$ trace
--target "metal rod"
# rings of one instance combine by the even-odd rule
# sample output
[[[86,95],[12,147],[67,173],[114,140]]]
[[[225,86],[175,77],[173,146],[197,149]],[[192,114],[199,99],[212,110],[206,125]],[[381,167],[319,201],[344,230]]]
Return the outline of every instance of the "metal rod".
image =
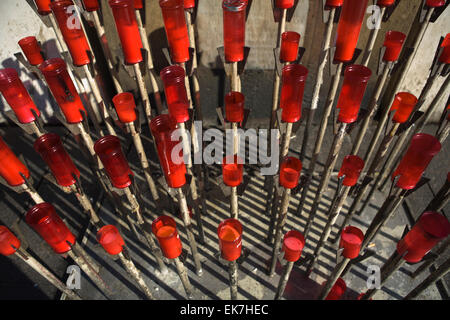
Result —
[[[77,188],[76,184],[72,184],[70,188],[72,192],[76,197],[83,209],[88,215],[90,218],[91,222],[95,225],[98,230],[101,224],[101,221],[94,209],[91,202],[86,194]]]
[[[327,281],[318,298],[318,300],[325,300],[338,278],[341,276],[342,272],[346,267],[350,261],[350,259],[348,258],[344,258],[335,268],[330,276],[328,281]]]
[[[45,134],[45,131],[41,131],[41,130],[40,126],[35,122],[38,120],[31,122],[28,124],[30,129],[32,130],[34,135],[38,138],[44,134]]]
[[[417,278],[423,271],[427,270],[434,264],[438,257],[446,251],[450,244],[450,237],[447,237],[439,246],[435,252],[433,252],[434,256],[427,259],[427,260],[423,261],[421,265],[412,273],[411,277],[413,278]]]
[[[45,202],[41,196],[39,195],[37,191],[29,187],[24,184],[25,192],[27,192],[27,193],[35,203],[36,204],[42,203]]]
[[[141,96],[142,101],[144,106],[144,110],[147,120],[149,124],[152,117],[151,108],[148,92],[146,88],[144,79],[141,72],[139,63],[137,63],[133,65],[133,66],[136,77],[136,78]]]
[[[230,288],[230,292],[231,300],[238,300],[238,266],[236,261],[230,261],[229,264],[229,268]]]
[[[231,211],[231,217],[235,219],[238,219],[239,212],[238,207],[238,200],[237,187],[231,187],[230,205]]]
[[[136,267],[133,262],[130,258],[127,259],[121,251],[118,255],[119,258],[129,274],[138,284],[142,291],[149,300],[155,300],[149,288],[142,277],[141,273]]]
[[[368,64],[373,51],[378,34],[378,33],[380,29],[379,25],[376,25],[376,26],[372,28],[369,37],[362,60],[362,65],[367,67]],[[374,17],[379,17],[380,19],[383,17],[386,10],[386,7],[381,7],[381,11],[379,16],[374,15]]]
[[[177,271],[185,291],[188,300],[189,299],[193,299],[193,289],[188,277],[187,271],[184,265],[180,260],[178,257],[174,259],[172,260],[174,260]]]
[[[232,70],[230,88],[231,86],[231,91],[233,91],[240,92],[239,88],[238,79],[239,81],[238,68],[238,63],[236,62],[232,62]]]
[[[447,178],[444,184],[433,199],[429,203],[424,211],[424,212],[431,211],[441,211],[446,205],[450,199],[450,182]]]
[[[283,295],[288,281],[292,270],[294,265],[294,261],[291,261],[287,262],[284,268],[278,285],[277,292],[275,296],[274,300],[279,300],[281,299]]]

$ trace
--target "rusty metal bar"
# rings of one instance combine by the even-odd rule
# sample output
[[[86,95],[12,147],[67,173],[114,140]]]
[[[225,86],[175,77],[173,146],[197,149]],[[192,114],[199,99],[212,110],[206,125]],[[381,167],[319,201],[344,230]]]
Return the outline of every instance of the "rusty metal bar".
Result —
[[[141,273],[136,267],[131,259],[126,257],[125,256],[121,251],[118,255],[118,256],[121,262],[124,266],[129,274],[138,284],[142,291],[149,300],[155,300],[149,288],[142,277]]]
[[[352,259],[346,258],[344,258],[341,262],[337,264],[337,265],[333,271],[321,292],[319,296],[318,295],[318,300],[325,300],[335,283],[336,281],[341,275],[343,271],[346,267],[350,261]]]
[[[177,271],[185,291],[188,300],[189,299],[193,299],[193,289],[188,277],[188,275],[185,267],[183,263],[181,262],[179,257],[178,257],[174,259],[173,259],[175,263]]]
[[[231,300],[238,300],[238,266],[236,261],[230,261],[229,264],[229,268],[230,288],[230,292]]]
[[[280,278],[279,284],[277,290],[274,300],[280,300],[282,297],[284,292],[292,270],[294,265],[294,262],[292,261],[288,261],[283,270],[283,272]]]

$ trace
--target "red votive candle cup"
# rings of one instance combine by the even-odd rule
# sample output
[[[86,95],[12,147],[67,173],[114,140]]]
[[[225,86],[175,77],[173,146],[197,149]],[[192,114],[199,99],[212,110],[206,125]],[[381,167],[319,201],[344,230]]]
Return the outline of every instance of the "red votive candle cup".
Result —
[[[41,15],[47,15],[51,13],[50,5],[51,1],[52,0],[34,0],[35,4],[36,4],[38,13]]]
[[[450,64],[450,33],[448,33],[441,44],[441,46],[439,47],[443,48],[442,52],[439,57],[439,62],[447,64]]]
[[[287,189],[291,189],[297,187],[300,176],[300,173],[302,169],[302,165],[301,161],[297,158],[293,157],[285,157],[281,163],[280,172],[280,178],[279,176],[280,185]]]
[[[344,1],[345,0],[327,0],[325,4],[325,8],[329,8],[333,7],[336,8],[341,7]]]
[[[333,286],[330,292],[325,299],[326,300],[340,300],[347,288],[347,286],[345,282],[342,278],[338,278],[338,279]]]
[[[282,121],[292,123],[293,123],[301,119],[301,110],[306,79],[308,74],[308,69],[301,65],[297,64],[291,64],[284,67],[282,71],[282,83],[280,103],[280,107],[282,110]]]
[[[116,255],[122,252],[125,243],[117,228],[113,225],[106,225],[101,228],[97,233],[96,239],[100,243],[107,253],[112,255]]]
[[[339,248],[344,248],[342,254],[346,258],[353,259],[358,257],[360,251],[361,245],[364,239],[364,235],[361,230],[353,226],[347,226],[342,232],[340,241]]]
[[[29,170],[27,168],[12,151],[0,136],[0,176],[11,186],[18,186],[23,184],[26,182],[20,174],[21,173],[28,179],[30,176]]]
[[[67,242],[73,245],[76,241],[75,237],[57,214],[54,207],[49,203],[40,203],[34,206],[26,213],[25,220],[52,248],[56,253],[60,254],[65,253],[71,250],[71,246]]]
[[[174,132],[176,129],[176,121],[170,115],[164,114],[156,117],[151,120],[150,125],[151,132],[155,139],[159,158],[166,180],[170,188],[179,188],[186,184],[186,167],[183,160],[182,148],[177,157],[172,158],[172,149],[181,142],[174,137]]]
[[[89,57],[90,48],[83,30],[81,23],[82,23],[77,13],[74,8],[74,3],[70,0],[60,0],[56,2],[52,2],[50,6],[53,12],[70,53],[73,60],[74,65],[78,66],[82,66],[90,63],[90,55]]]
[[[305,241],[303,234],[295,230],[292,230],[287,232],[284,236],[283,241],[282,251],[284,252],[284,258],[286,261],[293,262],[297,261],[300,257],[302,253],[304,247]]]
[[[143,59],[141,50],[143,47],[137,23],[133,0],[109,0],[109,4],[112,10],[117,30],[122,46],[124,56],[126,64],[133,64],[140,63]]]
[[[97,11],[100,7],[98,1],[99,0],[82,0],[82,3],[85,10],[89,12]]]
[[[37,66],[44,62],[44,58],[42,57],[41,50],[36,38],[34,36],[30,36],[28,37],[22,38],[22,39],[18,41],[18,43],[22,50],[29,63],[34,66]]]
[[[247,2],[242,0],[224,0],[222,4],[223,12],[223,26],[224,42],[225,60],[228,62],[236,62],[244,60],[245,32],[245,22]]]
[[[444,0],[427,0],[426,2],[426,6],[430,7],[434,7],[434,8],[443,6],[444,4],[445,6],[446,1]]]
[[[338,177],[345,176],[343,182],[342,182],[344,186],[354,186],[357,182],[361,172],[364,167],[364,161],[359,157],[355,155],[347,155],[344,159],[341,168],[339,172]]]
[[[300,34],[296,32],[291,31],[287,31],[283,33],[282,32],[281,40],[280,57],[280,61],[285,62],[292,62],[296,60],[298,56],[299,44],[300,38]]]
[[[82,111],[87,117],[87,113],[72,81],[67,71],[66,63],[61,58],[54,58],[47,60],[38,67],[44,76],[49,87],[55,99],[62,111],[68,123],[79,123],[83,121],[83,116]]]
[[[67,187],[76,183],[76,179],[73,177],[80,177],[80,173],[74,164],[68,153],[66,152],[59,136],[53,133],[48,133],[41,136],[35,141],[34,146],[35,151],[39,153],[50,169],[57,182],[60,186]]]
[[[228,93],[225,97],[225,120],[229,122],[242,122],[244,118],[244,110],[245,98],[243,94],[239,92],[232,91]]]
[[[424,256],[440,241],[447,237],[450,233],[450,224],[447,218],[443,215],[437,212],[428,211],[424,213],[404,238],[399,241],[397,245],[397,252],[402,255],[404,254],[403,259],[411,263],[415,263],[421,261]]]
[[[182,252],[182,243],[178,234],[175,220],[168,216],[161,216],[153,221],[152,226],[152,232],[156,237],[160,245],[161,250],[164,256],[169,259],[174,259],[180,256]]]
[[[360,107],[368,82],[372,73],[370,69],[361,65],[350,65],[345,69],[343,86],[342,87],[336,109],[340,109],[338,120],[343,123],[352,123],[357,120]]]
[[[396,94],[396,95],[393,103],[391,107],[390,111],[396,111],[392,120],[397,123],[403,123],[407,121],[412,111],[418,100],[415,96],[410,93],[406,92],[400,92]]]
[[[134,6],[135,10],[138,10],[143,9],[143,0],[134,0]]]
[[[184,9],[190,9],[195,7],[196,3],[195,2],[197,1],[193,0],[184,0]]]
[[[94,145],[94,149],[96,153],[99,157],[102,162],[109,177],[114,187],[121,189],[125,188],[131,185],[132,182],[129,176],[130,174],[133,175],[126,158],[122,151],[119,138],[113,135],[107,135],[98,140]]]
[[[189,101],[187,95],[187,90],[185,84],[185,73],[184,69],[180,66],[176,65],[172,65],[165,68],[161,71],[160,75],[163,82],[169,113],[178,123],[183,123],[189,120],[189,115],[188,111],[189,105]]]
[[[276,0],[276,7],[282,9],[288,9],[294,6],[294,0]]]
[[[433,158],[441,149],[441,145],[438,139],[431,135],[422,133],[420,133],[413,136],[411,143],[405,155],[392,175],[392,179],[398,176],[400,176],[397,182],[396,186],[405,190],[413,189],[419,181],[423,173]]]
[[[6,227],[4,226],[0,226],[0,254],[6,256],[8,256],[14,254],[20,247],[21,243],[19,239]]]
[[[18,121],[25,124],[32,122],[36,120],[36,118],[31,111],[32,109],[38,117],[40,113],[35,104],[20,79],[16,70],[11,68],[5,69],[0,69],[0,90],[6,100],[15,114]]]
[[[347,62],[352,60],[359,36],[367,6],[368,0],[346,0],[343,4],[339,22],[337,32],[336,49],[334,57],[334,62]]]
[[[135,101],[132,93],[127,92],[123,92],[116,95],[112,100],[117,114],[119,119],[123,123],[128,123],[136,121],[137,118]]]
[[[162,12],[166,34],[171,54],[172,62],[175,63],[183,63],[190,60],[189,48],[190,46],[184,10],[184,0],[160,0],[159,2]]]
[[[383,57],[383,61],[392,62],[397,61],[400,55],[406,36],[404,33],[396,31],[387,31],[385,37],[384,43],[383,45],[386,49]]]
[[[378,0],[377,3],[378,6],[381,7],[387,7],[392,6],[395,2],[395,0]]]
[[[217,232],[218,232],[219,244],[222,258],[228,261],[235,261],[240,257],[242,249],[242,233],[243,231],[241,223],[238,220],[230,218],[225,220],[219,224]]]
[[[235,187],[241,184],[243,177],[243,160],[236,155],[228,155],[223,158],[222,168],[224,184],[231,187]]]

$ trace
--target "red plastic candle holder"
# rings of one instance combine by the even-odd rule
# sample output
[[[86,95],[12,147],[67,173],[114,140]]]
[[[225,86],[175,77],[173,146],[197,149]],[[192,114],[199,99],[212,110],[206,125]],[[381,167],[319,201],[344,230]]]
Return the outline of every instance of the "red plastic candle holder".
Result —
[[[344,159],[341,168],[339,172],[338,177],[345,176],[342,182],[344,186],[354,186],[357,182],[361,172],[364,167],[364,161],[359,157],[355,155],[347,155]]]
[[[288,31],[287,31],[282,34],[281,39],[280,57],[280,61],[285,62],[292,62],[296,60],[298,56],[299,44],[300,38],[300,34],[296,32]]]
[[[240,257],[242,249],[242,233],[243,231],[241,223],[235,219],[227,219],[219,224],[217,233],[218,231],[219,244],[222,258],[228,261],[235,261]]]
[[[285,157],[281,163],[280,172],[280,178],[279,176],[280,185],[287,189],[291,189],[297,187],[300,176],[300,173],[302,169],[302,165],[301,161],[297,158],[293,157]]]
[[[243,94],[239,92],[232,91],[228,93],[225,97],[225,120],[229,122],[236,122],[241,123],[244,118],[244,110],[245,98]]]
[[[54,97],[65,117],[68,123],[79,123],[83,121],[83,112],[86,117],[87,113],[75,87],[67,71],[66,63],[61,58],[54,58],[47,60],[38,67],[44,76],[49,87]]]
[[[123,247],[125,243],[117,228],[113,225],[106,225],[101,228],[97,233],[96,239],[102,246],[108,254],[115,255],[119,254],[123,251]]]
[[[8,146],[0,136],[0,176],[11,186],[18,186],[23,184],[26,182],[21,175],[22,174],[28,179],[30,175],[29,171],[25,165],[19,160]]]
[[[336,49],[334,57],[334,62],[347,62],[352,60],[359,36],[367,6],[368,0],[346,0],[343,4],[340,18],[337,31]]]
[[[26,124],[37,120],[31,110],[33,110],[37,116],[40,116],[40,112],[37,108],[35,104],[20,79],[16,70],[11,68],[5,69],[0,69],[0,90],[6,100],[15,114],[19,122]]]
[[[72,57],[74,65],[79,66],[90,64],[90,48],[83,30],[80,19],[71,0],[59,0],[61,1],[52,2],[50,6],[58,23],[58,25]]]
[[[342,232],[340,241],[339,248],[343,248],[342,256],[349,259],[353,259],[358,257],[360,251],[361,245],[364,239],[364,235],[361,230],[353,226],[347,226]]]
[[[294,0],[276,0],[276,7],[282,9],[288,9],[294,6]]]
[[[439,57],[439,62],[447,64],[450,64],[450,33],[446,35],[446,36],[441,44],[442,52]]]
[[[427,0],[426,2],[426,6],[431,7],[440,7],[444,5],[445,5],[446,1],[444,0]]]
[[[82,3],[85,10],[89,12],[97,11],[100,7],[98,1],[99,0],[82,0]]]
[[[165,114],[166,115],[160,115],[152,119],[150,123],[150,128],[153,136],[154,136],[157,147],[158,155],[166,180],[170,188],[179,188],[186,184],[186,167],[183,160],[182,148],[179,154],[172,156],[172,152],[175,146],[181,142],[174,137],[174,131],[177,129],[175,120],[169,115]]]
[[[406,122],[409,118],[414,107],[417,104],[418,100],[415,96],[407,92],[400,92],[396,94],[396,95],[393,103],[391,107],[390,111],[396,111],[392,120],[397,123],[402,123]]]
[[[41,15],[47,15],[51,13],[51,9],[50,6],[51,0],[34,0],[35,4],[36,4],[38,13]]]
[[[134,6],[135,10],[138,10],[143,9],[143,0],[134,0]]]
[[[341,7],[344,1],[345,0],[327,0],[325,4],[325,8],[329,8],[333,7],[336,8]]]
[[[347,286],[345,282],[342,278],[338,278],[338,279],[333,286],[330,292],[327,296],[325,300],[340,300],[343,295],[347,289]]]
[[[383,57],[383,61],[392,62],[397,61],[400,55],[406,36],[404,33],[396,31],[387,31],[385,37],[384,43],[383,45],[386,49]]]
[[[430,211],[424,213],[404,238],[399,241],[397,245],[397,251],[400,255],[404,254],[403,259],[411,263],[415,263],[421,261],[424,256],[440,241],[447,237],[450,233],[450,224],[447,218],[439,213]]]
[[[392,6],[395,2],[395,0],[378,0],[377,3],[378,6],[383,7],[388,7]]]
[[[112,10],[117,30],[122,46],[124,56],[126,64],[133,64],[140,63],[143,59],[141,50],[143,47],[137,23],[133,0],[109,0],[109,4]]]
[[[128,123],[136,121],[137,118],[135,101],[132,93],[127,92],[123,92],[116,95],[112,100],[117,114],[119,119],[123,123]]]
[[[183,63],[190,60],[189,48],[190,46],[184,10],[184,0],[160,0],[159,2],[162,12],[166,34],[170,50],[172,62],[175,63]]]
[[[184,0],[184,9],[190,9],[195,7],[196,5],[195,0]]]
[[[96,153],[99,157],[102,162],[109,177],[114,187],[121,189],[125,188],[131,185],[132,181],[129,175],[133,175],[125,156],[122,151],[119,138],[113,135],[107,135],[98,140],[94,145],[94,149]]]
[[[308,74],[308,69],[301,65],[297,64],[291,64],[284,67],[282,71],[282,83],[280,103],[280,107],[282,110],[282,121],[292,123],[297,122],[301,117],[301,110],[306,79]]]
[[[178,234],[175,220],[168,216],[161,216],[153,221],[152,226],[152,232],[156,237],[160,245],[162,252],[166,258],[171,259],[177,258],[181,255],[182,251],[182,243]]]
[[[242,0],[223,0],[222,6],[223,10],[223,26],[224,42],[225,60],[228,62],[238,62],[244,60],[245,31],[245,22],[247,2]]]
[[[76,238],[57,214],[54,207],[49,203],[40,203],[34,206],[26,213],[25,220],[52,248],[56,253],[60,254],[65,253],[71,250],[71,245],[75,244]]]
[[[21,243],[19,239],[6,227],[4,226],[0,226],[0,254],[6,256],[8,256],[14,254],[20,247]]]
[[[392,179],[398,176],[400,176],[397,182],[396,186],[405,190],[413,189],[419,181],[423,173],[432,159],[441,149],[441,145],[438,139],[431,135],[422,133],[420,133],[413,136],[411,143],[405,155],[392,175]]]
[[[357,120],[360,107],[368,82],[372,73],[370,69],[361,65],[350,65],[345,69],[343,86],[342,87],[336,109],[340,109],[338,120],[343,123],[352,123]]]
[[[66,152],[59,136],[53,133],[47,133],[37,139],[34,144],[34,148],[40,155],[49,167],[58,184],[61,186],[66,187],[70,186],[76,183],[75,177],[80,177],[80,173],[74,164],[68,153]]]
[[[291,230],[284,235],[283,242],[282,250],[284,253],[284,258],[286,261],[293,262],[297,261],[300,257],[302,253],[304,247],[305,241],[303,234],[295,230]]]
[[[28,37],[22,38],[22,39],[18,41],[18,43],[22,50],[29,63],[34,66],[37,66],[44,62],[44,58],[42,57],[41,50],[36,38],[34,36],[30,36]]]
[[[236,155],[228,155],[223,158],[222,168],[224,184],[231,187],[235,187],[241,184],[243,177],[243,160]]]
[[[163,82],[165,91],[166,99],[170,115],[179,123],[183,123],[189,120],[189,115],[188,111],[189,105],[189,101],[187,95],[187,90],[185,84],[185,73],[184,69],[180,66],[176,65],[172,65],[165,68],[161,71],[160,75]]]

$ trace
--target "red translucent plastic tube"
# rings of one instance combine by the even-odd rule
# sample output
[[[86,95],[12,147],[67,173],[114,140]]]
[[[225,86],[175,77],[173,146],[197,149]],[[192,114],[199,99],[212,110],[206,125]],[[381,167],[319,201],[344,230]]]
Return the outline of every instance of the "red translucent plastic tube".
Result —
[[[37,120],[33,114],[31,110],[33,110],[37,116],[40,116],[40,112],[37,108],[35,104],[20,79],[16,70],[11,68],[5,69],[0,69],[0,90],[6,100],[15,114],[19,122],[26,124]]]
[[[26,213],[25,220],[52,248],[56,253],[60,254],[65,253],[71,250],[71,245],[75,244],[76,240],[75,236],[71,232],[62,220],[57,214],[54,207],[49,203],[40,203],[34,206]],[[70,246],[67,242],[71,244]]]
[[[138,10],[143,9],[143,0],[134,0],[134,6],[135,10]]]
[[[196,1],[194,0],[184,0],[184,9],[188,9],[193,8],[196,6]]]
[[[151,132],[155,139],[159,158],[166,180],[170,188],[179,188],[186,184],[186,167],[183,160],[182,149],[179,154],[172,158],[172,149],[181,142],[174,138],[174,131],[177,129],[175,120],[169,115],[165,114],[156,117],[151,120],[150,125]],[[177,141],[172,141],[173,139]]]
[[[282,110],[282,121],[292,123],[293,123],[301,119],[301,110],[306,79],[308,74],[308,69],[301,65],[297,64],[290,64],[282,68],[282,83],[280,103],[280,107]]]
[[[112,100],[117,114],[119,119],[123,123],[128,123],[136,121],[137,118],[135,101],[132,93],[127,92],[123,92],[116,95]]]
[[[442,43],[440,47],[443,48],[442,52],[439,57],[439,62],[447,64],[450,64],[450,32],[449,34],[447,34]]]
[[[169,113],[178,123],[183,123],[189,120],[189,115],[188,111],[189,105],[189,101],[187,96],[187,92],[185,84],[185,73],[184,69],[180,66],[176,65],[172,65],[165,68],[161,71],[160,75],[163,82]]]
[[[396,94],[396,95],[393,103],[391,107],[390,111],[396,111],[392,120],[397,123],[403,123],[407,121],[415,105],[417,104],[418,100],[415,96],[410,93],[406,92],[400,92]]]
[[[82,3],[85,10],[89,12],[97,11],[100,7],[98,1],[99,0],[82,0]]]
[[[233,91],[228,93],[225,97],[225,120],[229,122],[237,122],[239,123],[243,121],[244,117],[244,110],[245,98],[243,94],[238,92]]]
[[[441,149],[441,145],[438,139],[431,135],[422,133],[420,133],[413,136],[407,152],[394,172],[392,176],[392,180],[399,175],[400,177],[397,182],[396,186],[405,190],[413,189],[419,181],[423,173],[433,158]]]
[[[106,252],[112,255],[116,255],[122,252],[125,243],[117,228],[113,225],[106,225],[101,228],[97,233],[96,238],[98,242],[102,245]]]
[[[86,117],[87,113],[72,81],[67,71],[67,67],[63,59],[57,58],[54,58],[47,60],[38,67],[44,76],[53,96],[61,109],[68,123],[78,123],[83,121],[83,116],[82,111]]]
[[[396,31],[387,31],[385,37],[384,43],[383,46],[387,48],[386,49],[383,57],[383,61],[394,62],[392,61],[397,61],[400,55],[406,36],[404,33]]]
[[[335,7],[333,8],[341,7],[344,1],[345,0],[327,0],[325,4],[325,8],[326,8]]]
[[[345,282],[342,278],[338,278],[338,279],[333,286],[330,292],[325,299],[326,300],[340,300],[343,295],[347,289],[347,286]]]
[[[292,230],[287,232],[284,236],[283,241],[282,251],[284,252],[284,258],[286,261],[293,262],[297,261],[300,257],[302,253],[304,247],[305,241],[303,234],[295,230]]]
[[[0,254],[6,256],[8,256],[14,254],[20,247],[21,243],[19,239],[6,227],[4,226],[0,226]]]
[[[300,36],[297,32],[287,31],[283,33],[282,32],[281,40],[280,57],[280,61],[285,62],[292,62],[296,60],[298,56],[298,55]]]
[[[34,146],[35,151],[39,153],[50,169],[57,182],[60,186],[67,187],[76,183],[76,177],[80,178],[80,173],[74,164],[68,153],[66,152],[59,136],[53,133],[48,133],[41,136],[35,141]]]
[[[223,26],[224,42],[225,60],[228,62],[236,62],[244,60],[245,31],[245,22],[247,2],[242,0],[223,0],[222,6],[223,10]]]
[[[408,262],[413,263],[421,261],[424,256],[440,241],[446,238],[450,233],[450,224],[447,218],[443,215],[437,212],[428,211],[424,213],[404,238],[399,241],[397,245],[397,252],[401,255],[405,254],[402,258]]]
[[[446,1],[447,0],[427,0],[426,2],[426,6],[431,7],[440,7],[444,5],[445,5]]]
[[[73,60],[74,65],[78,66],[82,66],[90,63],[90,48],[83,30],[80,19],[75,10],[73,2],[70,0],[60,0],[55,2],[52,2],[50,6],[53,12]]]
[[[161,216],[153,221],[152,226],[152,232],[156,237],[160,245],[161,250],[164,256],[169,259],[174,259],[180,256],[182,252],[182,243],[178,234],[175,220],[168,216]]]
[[[0,176],[11,186],[18,186],[23,184],[26,182],[21,175],[22,173],[27,179],[30,177],[30,173],[27,168],[12,151],[0,136]]]
[[[339,172],[338,177],[345,176],[344,180],[342,182],[344,186],[354,186],[357,182],[361,172],[364,167],[364,161],[359,157],[355,155],[347,155],[344,159],[341,168]]]
[[[223,158],[222,168],[223,178],[224,184],[231,187],[235,187],[241,184],[243,177],[243,160],[236,155],[230,155]]]
[[[343,123],[352,123],[357,120],[360,107],[368,82],[372,73],[370,69],[361,65],[350,65],[345,69],[343,86],[342,87],[336,109],[340,109],[338,120]]]
[[[358,257],[360,251],[361,245],[364,239],[364,235],[362,231],[355,227],[351,226],[347,226],[342,232],[340,241],[339,248],[343,248],[342,256],[346,258],[353,259]]]
[[[222,258],[228,261],[235,261],[240,257],[242,249],[242,233],[243,231],[241,223],[235,219],[227,219],[219,224],[217,232],[218,233],[219,243]]]
[[[352,60],[359,36],[367,6],[368,0],[346,0],[343,4],[339,22],[337,32],[336,49],[334,57],[334,62],[347,62]]]
[[[294,0],[276,0],[276,7],[282,9],[288,9],[294,6]]]
[[[122,151],[119,138],[113,135],[107,135],[98,140],[94,145],[94,149],[96,153],[99,157],[102,162],[109,177],[114,187],[121,189],[125,188],[131,185],[132,182],[129,175],[133,175],[126,158]]]
[[[44,58],[42,57],[41,50],[36,38],[34,36],[30,36],[28,37],[22,38],[22,39],[18,41],[18,43],[22,50],[29,63],[34,66],[37,66],[44,62]]]
[[[142,53],[141,50],[143,47],[137,23],[133,0],[109,0],[109,4],[112,10],[116,26],[122,46],[122,47],[126,64],[135,64],[143,61]]]
[[[377,3],[378,6],[383,7],[387,7],[392,6],[395,2],[395,0],[378,0]]]
[[[190,60],[189,49],[190,46],[184,10],[184,0],[159,0],[159,2],[162,12],[166,34],[171,54],[172,63],[183,63]]]
[[[300,176],[300,173],[302,169],[302,165],[301,161],[297,158],[293,157],[285,157],[281,163],[280,172],[280,178],[279,176],[280,185],[287,189],[291,189],[297,187]]]
[[[36,4],[38,13],[41,15],[47,15],[51,13],[50,5],[51,1],[52,0],[34,0],[35,4]]]

